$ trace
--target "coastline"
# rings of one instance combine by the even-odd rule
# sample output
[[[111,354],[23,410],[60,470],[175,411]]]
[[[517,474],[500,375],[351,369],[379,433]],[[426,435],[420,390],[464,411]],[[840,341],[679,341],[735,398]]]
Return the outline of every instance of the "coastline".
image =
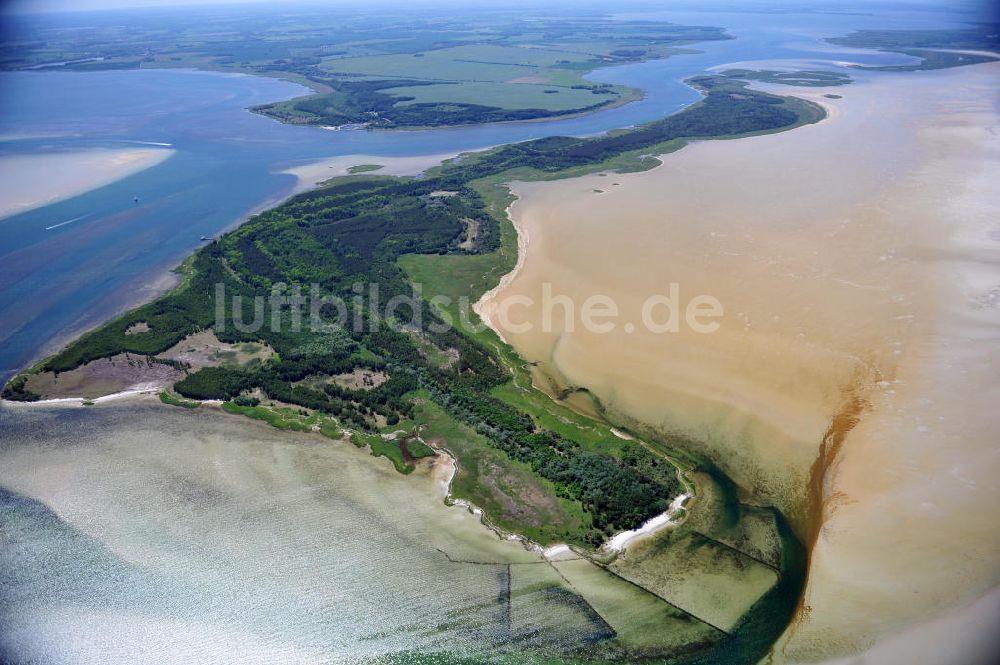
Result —
[[[856,661],[988,665],[976,655],[1000,653],[994,622],[1000,613],[1000,539],[989,516],[1000,500],[996,361],[1000,361],[1000,192],[991,183],[1000,177],[1000,106],[989,115],[971,85],[955,98],[943,83],[938,98],[920,88],[859,106],[878,78],[861,71],[859,84],[818,90],[750,81],[746,89],[797,99],[799,123],[779,129],[671,142],[580,165],[569,137],[476,167],[455,154],[396,157],[355,154],[293,162],[281,142],[242,146],[245,163],[219,158],[218,179],[187,173],[187,181],[242,198],[202,197],[217,209],[193,235],[177,269],[178,246],[120,234],[161,224],[183,234],[195,220],[179,195],[148,216],[133,183],[149,178],[172,182],[187,158],[84,199],[116,198],[135,214],[104,237],[83,241],[91,205],[59,220],[48,207],[28,216],[40,238],[58,238],[22,261],[27,275],[71,247],[96,258],[61,262],[78,286],[75,302],[109,332],[81,341],[79,329],[46,341],[54,369],[9,393],[38,402],[0,400],[0,505],[9,524],[10,603],[0,602],[0,656],[126,661],[147,658],[402,661],[409,659],[675,661],[847,665]],[[219,284],[253,296],[296,284],[304,274],[340,293],[342,285],[480,293],[471,308],[493,333],[426,335],[422,322],[388,334],[294,338],[271,327],[233,333]],[[644,297],[680,283],[679,313],[695,294],[718,296],[725,309],[719,336],[666,336],[574,334],[572,327],[525,334],[507,319],[539,325],[538,308],[508,310],[510,295],[536,298],[543,283],[575,313],[591,293],[634,309]],[[159,245],[168,259],[143,272],[122,312],[162,298],[118,327],[80,295],[101,292],[96,273],[116,274],[108,258],[129,244],[139,253]],[[214,369],[178,384],[203,366],[165,353],[175,376],[162,380],[151,355],[183,326],[230,341],[204,361]],[[764,14],[760,39],[747,21],[751,53],[800,51],[807,36]],[[114,385],[94,370],[120,348],[148,351],[139,373]],[[367,149],[405,153],[445,147],[450,139],[406,142],[396,135]],[[756,115],[723,107],[705,123],[718,133]],[[330,154],[319,131],[294,156]],[[46,308],[44,274],[39,289],[14,299]],[[340,150],[366,150],[357,133]],[[20,336],[46,342],[39,324]],[[834,15],[829,24],[868,20]],[[373,308],[352,320],[379,319]],[[937,82],[959,72],[931,72]]]
[[[431,467],[431,473],[442,500],[449,506],[461,508],[478,518],[482,525],[502,540],[519,542],[526,550],[541,555],[547,559],[554,559],[568,552],[581,556],[579,552],[566,543],[557,543],[544,546],[518,533],[503,529],[491,522],[486,512],[472,502],[453,496],[451,485],[458,471],[458,459],[445,447],[435,446],[437,454]],[[152,383],[137,385],[118,392],[93,398],[75,397],[50,398],[29,402],[0,399],[0,407],[11,406],[28,409],[55,407],[87,407],[114,402],[129,401],[145,402],[156,401],[159,394],[167,386]],[[651,518],[634,529],[613,534],[594,554],[617,555],[622,553],[635,541],[654,535],[667,528],[678,526],[677,514],[694,495],[688,491],[674,497],[666,512]],[[220,406],[220,400],[196,400],[203,405]]]
[[[982,103],[988,72],[997,64],[868,79],[836,91],[846,99],[825,100],[819,92],[783,87],[755,87],[820,102],[829,115],[811,128],[736,141],[695,141],[644,173],[614,176],[623,185],[594,196],[609,179],[592,175],[549,183],[516,183],[517,205],[508,209],[518,233],[543,233],[525,262],[520,255],[505,295],[527,295],[537,301],[539,283],[551,279],[557,291],[583,300],[595,284],[625,298],[637,288],[613,284],[585,271],[598,257],[652,249],[617,265],[616,275],[643,279],[643,270],[656,272],[656,282],[680,281],[690,292],[724,295],[729,333],[723,335],[726,346],[682,337],[671,342],[694,357],[693,363],[635,339],[609,336],[601,342],[558,333],[547,340],[506,334],[506,340],[528,361],[551,361],[572,385],[587,386],[617,415],[659,432],[683,414],[664,415],[665,404],[687,412],[686,433],[711,432],[714,427],[713,457],[725,460],[744,484],[755,476],[739,473],[741,465],[770,480],[764,498],[783,500],[802,534],[814,529],[818,540],[805,602],[809,607],[776,648],[787,663],[822,659],[843,653],[846,645],[859,650],[897,629],[948,607],[907,602],[904,610],[893,588],[866,587],[855,576],[884,580],[881,554],[869,535],[880,521],[864,505],[877,505],[901,516],[885,536],[910,542],[917,534],[905,526],[921,511],[942,520],[952,505],[954,527],[940,523],[925,550],[946,546],[949,527],[976,536],[971,544],[982,556],[969,559],[960,570],[940,570],[934,565],[921,584],[955,604],[988,588],[988,553],[996,539],[982,530],[988,452],[982,448],[992,425],[982,397],[951,407],[967,389],[955,384],[957,367],[970,371],[969,358],[994,356],[995,297],[987,257],[995,256],[995,233],[988,224],[988,150],[967,152],[988,144],[994,124]],[[942,470],[956,463],[941,447],[966,430],[971,454],[983,468],[960,465],[964,488],[932,508],[907,505],[917,486],[946,483]],[[840,454],[821,461],[820,527],[801,520],[806,505],[792,494],[805,487],[824,431],[845,440]],[[717,213],[715,197],[700,198],[722,179],[736,184],[737,202]],[[853,422],[844,385],[856,388],[865,402],[859,424],[837,429],[838,417]],[[982,339],[966,351],[943,352],[934,339]],[[931,463],[901,460],[890,431],[903,449],[920,440],[918,448]],[[485,294],[477,311],[492,328],[497,322],[488,318],[503,288]],[[653,231],[630,228],[626,233],[610,221],[646,216]],[[916,570],[926,570],[928,554],[915,547],[906,554]],[[848,184],[825,188],[808,174],[834,175]],[[722,282],[705,267],[710,261],[720,273],[744,276],[737,285]],[[983,175],[962,180],[960,165],[980,162]],[[893,109],[878,109],[884,94],[899,94],[902,101]],[[635,213],[627,196],[652,199],[648,209]],[[769,412],[786,415],[765,428],[756,416]],[[780,293],[792,302],[777,309],[764,295]],[[864,450],[877,451],[882,465],[863,460]],[[854,139],[862,143],[855,156],[842,146]],[[908,407],[932,394],[919,415]],[[673,247],[664,251],[658,240],[666,230]],[[898,220],[915,220],[906,232],[892,226]],[[735,173],[713,173],[712,164],[730,166]],[[961,426],[953,419],[954,409],[969,415]],[[933,388],[935,375],[952,395]],[[779,181],[798,197],[783,197]],[[713,369],[714,358],[734,359]],[[963,101],[949,101],[940,86]],[[649,269],[645,256],[664,267]]]
[[[499,294],[506,290],[519,276],[524,267],[531,238],[531,234],[524,219],[514,212],[521,198],[517,190],[519,186],[574,179],[587,176],[569,176],[552,180],[535,180],[528,182],[512,180],[504,184],[510,191],[512,199],[505,209],[504,214],[515,230],[517,241],[517,260],[512,270],[502,276],[497,285],[482,294],[472,306],[473,310],[488,327],[505,343],[510,344],[503,332],[494,322]],[[798,98],[821,107],[824,113],[823,117],[808,124],[779,129],[776,134],[781,134],[808,126],[819,126],[833,121],[839,117],[840,111],[831,99],[823,97],[823,93],[808,89],[794,88],[778,84],[770,84],[751,81],[748,85],[749,89],[776,95]],[[649,155],[658,162],[655,166],[640,172],[649,173],[665,167],[664,159],[677,150],[668,153]],[[603,176],[625,175],[612,169],[586,174]],[[708,138],[710,139],[684,139],[686,145],[727,139]],[[766,136],[776,133],[769,131],[761,135]],[[737,139],[748,138],[740,135]]]
[[[493,533],[501,540],[520,543],[527,551],[537,554],[550,561],[558,560],[568,554],[591,561],[612,559],[621,554],[633,543],[639,540],[656,535],[665,529],[678,526],[684,520],[677,520],[677,514],[694,495],[686,492],[674,497],[666,512],[651,518],[635,529],[616,533],[607,539],[601,547],[591,552],[582,552],[567,543],[540,544],[521,534],[503,529],[492,522],[484,510],[468,500],[454,497],[451,484],[458,472],[458,461],[455,455],[445,447],[435,446],[436,455],[431,471],[437,490],[446,505],[463,509],[477,518],[482,526]]]
[[[324,182],[333,178],[355,175],[360,176],[417,176],[449,159],[457,157],[460,153],[451,152],[400,157],[357,154],[338,156],[316,160],[283,169],[275,172],[295,176],[298,180],[291,193],[284,197],[276,204],[268,204],[267,207],[273,207],[290,197],[321,186]],[[351,174],[350,168],[362,165],[379,165],[379,169]]]
[[[361,155],[353,155],[329,160],[322,160],[305,165],[298,170],[290,172],[298,178],[300,187],[307,188],[311,185],[310,180],[315,181],[332,170],[343,173],[348,166],[367,161],[386,161],[378,158]],[[670,497],[672,501],[679,501],[672,509],[649,520],[635,529],[617,535],[617,548],[639,536],[646,535],[671,522],[671,516],[689,496]],[[419,173],[427,166],[441,160],[440,156],[420,156],[409,158],[401,158],[389,168],[397,172]],[[496,293],[500,287],[516,278],[523,267],[527,256],[528,236],[527,228],[522,228],[517,235],[519,248],[517,264],[513,270],[502,278],[501,283],[490,292]],[[784,132],[799,125],[784,127],[768,131]],[[489,298],[485,298],[484,294],[485,302],[489,302]],[[728,135],[721,138],[730,138]]]
[[[474,312],[505,344],[509,344],[499,327],[494,324],[492,318],[495,313],[497,299],[500,293],[506,289],[522,270],[527,256],[530,234],[519,218],[511,213],[517,200],[516,194],[513,199],[505,209],[505,215],[515,229],[517,241],[517,258],[513,269],[502,276],[496,286],[485,292],[472,306]]]
[[[687,502],[694,498],[694,494],[682,493],[673,499],[667,511],[648,520],[636,529],[621,532],[614,535],[605,543],[604,548],[615,553],[620,553],[626,550],[629,545],[643,538],[655,535],[662,529],[680,524],[677,515],[684,509]]]
[[[663,514],[653,516],[635,529],[612,535],[616,548],[606,548],[603,554],[599,550],[594,553],[594,558],[587,557],[590,562],[579,562],[583,566],[599,565],[613,560],[619,549],[624,549],[631,543],[641,538],[646,538],[651,534],[665,528],[673,522],[672,517],[679,512],[689,498],[686,494],[690,491],[691,487],[689,483],[683,483],[686,491],[684,496],[668,496],[676,490],[663,488],[662,493],[651,494],[647,491],[647,495],[658,501],[657,509],[662,509],[663,503],[662,499],[668,499],[671,503],[670,510]],[[540,554],[550,560],[556,560],[563,561],[562,557],[573,551],[562,543],[543,548],[521,536],[513,534],[504,534],[495,529],[501,541],[517,541],[524,548],[536,554]],[[765,570],[758,569],[754,579],[749,581],[742,589],[751,597],[758,597],[767,591],[767,586],[772,580],[772,574]],[[726,620],[734,620],[751,609],[751,604],[743,605],[739,602],[735,602],[724,611],[721,616]],[[719,567],[703,571],[707,578],[736,574],[734,569],[725,565]],[[480,522],[491,527],[488,517],[478,507],[463,503],[458,503],[478,517]],[[604,536],[600,533],[591,533],[587,534],[587,540],[582,542],[588,542],[599,543]],[[648,588],[638,585],[643,592],[657,596],[662,600],[664,591],[652,591]],[[710,618],[704,621],[693,613],[692,615],[711,629],[719,630]],[[630,566],[633,561],[626,561],[626,557],[616,562],[616,566]],[[634,593],[633,587],[628,586],[616,578],[615,583],[620,585],[624,589],[628,589],[630,593]],[[699,614],[702,612],[699,608],[708,610],[712,609],[699,603],[693,610]],[[634,517],[620,520],[614,524],[631,524]],[[528,259],[527,245],[519,255],[520,259]],[[615,575],[629,582],[629,575],[616,572]],[[565,536],[557,536],[557,538],[572,538],[576,535],[567,531]],[[667,555],[665,560],[655,565],[667,565],[671,555]],[[601,515],[599,505],[596,509],[592,509],[594,515]],[[640,514],[647,515],[654,510],[647,510]],[[733,100],[748,99],[745,97],[734,97]],[[818,114],[814,108],[812,114],[813,118]],[[773,633],[768,640],[772,639],[778,633]],[[655,588],[660,589],[659,584],[653,584]],[[774,131],[785,131],[787,127]],[[653,613],[652,618],[661,616]],[[625,463],[635,469],[635,465]],[[522,260],[521,265],[523,269],[525,264]],[[621,438],[618,434],[614,434],[616,438]],[[522,522],[527,526],[531,522]],[[709,546],[714,550],[717,546]],[[552,536],[542,536],[547,539]],[[328,163],[325,168],[330,169]],[[632,515],[637,515],[633,510]],[[608,434],[609,439],[613,436]],[[651,463],[656,466],[655,462]]]
[[[477,518],[480,524],[502,541],[517,542],[527,551],[552,561],[569,554],[574,558],[583,558],[589,560],[606,560],[622,554],[633,543],[679,525],[678,514],[694,496],[691,492],[685,492],[675,497],[666,511],[651,518],[634,529],[618,532],[609,537],[601,547],[591,553],[582,553],[566,543],[542,545],[518,533],[506,530],[494,524],[484,510],[470,501],[452,496],[452,483],[458,471],[458,459],[445,447],[435,446],[436,455],[426,463],[436,491],[447,506],[461,509]],[[52,398],[28,402],[0,399],[0,408],[9,407],[31,410],[38,408],[84,408],[116,402],[152,403],[157,408],[171,408],[165,404],[160,404],[159,393],[166,388],[161,385],[149,384],[134,386],[122,391],[89,399],[81,397]],[[204,406],[221,406],[222,402],[218,400],[195,400]],[[273,428],[270,424],[256,419],[247,419],[259,426]]]
[[[403,157],[381,157],[361,155],[347,155],[312,161],[276,171],[295,176],[297,181],[292,190],[261,202],[233,220],[219,231],[220,236],[241,226],[254,216],[280,205],[296,195],[321,187],[327,179],[349,175],[346,169],[359,164],[376,163],[385,164],[381,170],[356,175],[415,176],[463,153],[443,153]],[[104,319],[87,326],[72,328],[49,340],[23,367],[11,368],[11,374],[4,379],[2,383],[19,374],[28,371],[40,361],[58,352],[74,340],[85,334],[101,327],[111,320],[143,304],[164,296],[180,285],[184,279],[178,273],[178,268],[198,251],[194,249],[165,264],[170,266],[149,275],[141,290],[130,300],[109,311]],[[158,160],[157,164],[171,156],[175,151],[156,149],[169,154]],[[68,198],[85,192],[72,193]],[[0,223],[5,218],[0,214]],[[102,183],[99,187],[112,183]]]
[[[536,304],[529,306],[529,320],[540,321],[539,294],[530,289],[551,276],[542,264],[565,265],[575,259],[564,250],[569,237],[546,232],[555,223],[563,224],[566,217],[560,209],[558,201],[574,201],[576,215],[585,215],[590,206],[612,201],[609,196],[623,197],[625,187],[602,189],[608,184],[617,185],[640,179],[648,183],[672,180],[675,172],[685,170],[675,164],[678,157],[708,150],[725,150],[724,144],[742,144],[744,152],[752,152],[755,142],[826,128],[842,115],[835,100],[825,99],[813,89],[754,82],[748,87],[770,93],[800,98],[817,104],[825,110],[825,116],[817,122],[774,133],[756,134],[733,140],[700,139],[687,141],[683,149],[655,155],[656,165],[644,171],[619,173],[612,171],[602,171],[556,180],[513,181],[509,184],[513,199],[505,210],[518,235],[518,259],[514,269],[503,277],[497,286],[484,294],[473,308],[497,335],[530,362],[538,361],[551,365],[555,376],[572,385],[587,385],[586,377],[580,374],[570,377],[557,358],[557,350],[573,337],[559,329],[537,335],[511,335],[498,326],[495,316],[502,295],[527,296]],[[570,265],[573,279],[588,289],[601,287],[598,281],[584,270],[584,266],[592,266],[609,250],[587,248],[587,261],[583,266]],[[616,413],[640,431],[657,431],[654,422],[627,412]],[[529,271],[529,249],[534,253],[542,250],[533,241],[533,230],[544,235],[546,257],[533,258]],[[622,372],[611,368],[603,387],[613,392],[612,381],[620,379]],[[762,409],[767,400],[759,399],[738,406],[749,410]],[[643,266],[623,266],[622,270],[631,274],[642,273]],[[588,233],[575,233],[581,247],[588,245]],[[775,434],[783,438],[789,437],[789,427],[779,426]],[[814,427],[825,426],[826,420],[813,418],[807,422]],[[714,396],[706,392],[695,394],[696,399],[713,400]],[[604,240],[614,244],[614,237],[622,235],[617,229]],[[630,293],[622,292],[619,301],[634,299]],[[795,513],[794,506],[783,505],[783,512]],[[608,219],[627,214],[618,208]],[[657,241],[654,234],[646,239],[652,248]],[[687,380],[694,380],[693,370],[687,371]],[[800,462],[807,467],[811,460],[810,456]],[[691,218],[696,218],[699,212],[690,211]],[[791,418],[793,426],[804,425]],[[627,211],[628,201],[620,201]],[[656,381],[651,377],[644,377],[645,381]],[[833,399],[839,405],[839,394]],[[563,292],[573,294],[570,288]]]
[[[505,209],[505,215],[515,228],[517,240],[517,260],[513,268],[501,277],[497,285],[484,293],[473,305],[473,312],[506,344],[511,345],[499,327],[492,320],[499,295],[518,277],[527,259],[530,240],[530,233],[520,217],[511,213],[519,198],[515,196]],[[631,544],[683,523],[685,503],[695,498],[693,483],[686,491],[672,498],[670,506],[664,512],[649,519],[634,529],[618,532],[609,537],[594,554],[616,556],[626,551]],[[517,534],[509,534],[521,539],[529,549],[540,551],[546,558],[555,558],[572,549],[569,545],[562,543],[543,547],[528,540]],[[485,525],[501,534],[507,533],[488,523],[484,512],[464,500],[457,500],[482,518]],[[622,440],[635,440],[632,436],[612,427],[611,433]],[[452,458],[456,467],[449,479],[448,497],[450,497],[450,481],[457,469],[457,462]],[[532,379],[533,389],[545,392],[534,384]],[[683,472],[678,468],[677,473],[680,478]]]

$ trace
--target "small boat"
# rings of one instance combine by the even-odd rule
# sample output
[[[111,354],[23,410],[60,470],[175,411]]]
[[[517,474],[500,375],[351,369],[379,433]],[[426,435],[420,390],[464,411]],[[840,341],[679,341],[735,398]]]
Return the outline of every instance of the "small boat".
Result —
[[[134,196],[133,199],[134,203],[138,204],[139,202],[139,198],[138,196]]]
[[[200,238],[201,241],[212,241],[215,239],[213,238],[208,236],[202,235]]]

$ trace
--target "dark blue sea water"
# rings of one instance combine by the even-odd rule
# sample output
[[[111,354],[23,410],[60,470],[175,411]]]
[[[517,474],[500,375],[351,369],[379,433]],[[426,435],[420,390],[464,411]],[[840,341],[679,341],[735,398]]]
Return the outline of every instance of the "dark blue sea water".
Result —
[[[20,72],[0,74],[0,136],[19,137],[0,141],[0,156],[91,147],[124,147],[140,142],[168,143],[177,153],[161,164],[100,189],[38,209],[0,220],[0,380],[63,343],[71,336],[149,298],[156,290],[155,282],[199,245],[201,236],[212,236],[262,205],[290,194],[296,178],[275,172],[296,163],[347,154],[402,156],[458,152],[551,135],[587,135],[644,122],[678,111],[699,96],[681,80],[720,65],[744,61],[783,60],[805,61],[812,67],[834,67],[838,61],[893,63],[908,60],[898,55],[832,48],[821,39],[862,27],[925,27],[949,25],[940,14],[851,15],[660,12],[643,17],[680,23],[725,26],[737,39],[695,45],[702,52],[596,71],[593,79],[630,85],[647,91],[642,101],[575,119],[416,131],[336,131],[284,125],[245,110],[250,106],[306,93],[302,86],[267,78],[191,71],[157,70],[91,72]],[[75,223],[50,227],[80,217]]]

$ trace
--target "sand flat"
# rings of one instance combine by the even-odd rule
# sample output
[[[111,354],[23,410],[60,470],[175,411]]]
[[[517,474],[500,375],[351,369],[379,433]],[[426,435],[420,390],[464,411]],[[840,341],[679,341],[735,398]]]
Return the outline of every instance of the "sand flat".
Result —
[[[120,149],[101,148],[50,153],[0,156],[0,219],[76,196],[112,183],[161,163],[173,154],[174,150],[163,148],[136,148]]]
[[[299,193],[313,188],[325,181],[335,177],[351,175],[384,176],[416,176],[448,159],[455,157],[455,153],[443,153],[438,154],[407,156],[403,157],[364,155],[359,154],[338,156],[297,165],[286,169],[280,172],[296,176],[298,180],[293,193]],[[379,166],[378,170],[351,173],[351,168],[364,165]]]
[[[620,419],[652,429],[689,435],[750,493],[785,510],[803,539],[816,538],[804,615],[779,646],[782,661],[814,661],[868,649],[882,636],[978,597],[1000,581],[1000,544],[992,512],[1000,500],[996,371],[1000,353],[1000,230],[996,221],[1000,167],[996,83],[1000,67],[990,64],[935,72],[874,76],[835,90],[843,99],[823,101],[837,111],[825,122],[780,134],[738,140],[697,143],[664,158],[663,166],[642,174],[593,176],[546,183],[516,183],[512,214],[528,245],[520,270],[480,307],[521,354],[564,383],[588,387]],[[613,333],[570,331],[557,312],[551,332],[541,331],[542,305],[515,308],[514,323],[537,323],[527,334],[498,320],[498,306],[506,296],[525,295],[540,303],[544,283],[578,303],[600,293],[615,299],[621,313]],[[726,310],[716,333],[626,331],[623,322],[638,323],[643,300],[666,292],[672,282],[679,284],[682,305],[695,295],[711,294]],[[844,442],[831,466],[813,477],[812,468],[834,424]]]

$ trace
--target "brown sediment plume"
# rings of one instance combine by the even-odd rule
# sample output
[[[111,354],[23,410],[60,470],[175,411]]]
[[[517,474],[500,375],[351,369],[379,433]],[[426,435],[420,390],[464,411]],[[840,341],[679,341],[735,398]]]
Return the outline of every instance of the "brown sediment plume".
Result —
[[[779,507],[809,550],[808,582],[795,624],[774,649],[775,662],[812,662],[862,652],[906,626],[969,602],[1000,582],[1000,544],[994,506],[1000,502],[996,366],[1000,359],[1000,229],[996,221],[1000,195],[994,184],[1000,175],[1000,118],[994,105],[1000,62],[937,72],[867,78],[845,88],[829,121],[780,134],[723,142],[698,142],[668,156],[652,171],[615,177],[621,184],[596,197],[601,178],[590,176],[546,183],[514,183],[513,215],[527,252],[517,271],[481,308],[489,319],[505,296],[527,296],[540,304],[544,285],[580,304],[595,293],[612,297],[621,313],[618,327],[603,335],[558,324],[545,332],[541,304],[520,308],[513,323],[536,322],[528,333],[498,326],[518,352],[563,386],[585,386],[616,422],[697,442],[695,452],[713,460],[745,492],[741,499]],[[717,333],[657,335],[623,328],[650,294],[664,293],[670,283],[681,284],[682,301],[700,293],[715,296],[726,308]]]
[[[158,164],[174,154],[174,150],[165,147],[111,149],[105,148],[37,154],[3,156],[0,161],[3,177],[0,181],[0,218],[20,213],[85,193],[117,181]],[[76,222],[75,218],[54,222],[50,229]]]
[[[809,519],[810,531],[807,546],[811,547],[815,542],[823,523],[824,517],[836,502],[844,500],[844,494],[839,492],[828,493],[827,481],[828,471],[832,468],[848,435],[859,422],[863,413],[871,405],[856,385],[845,390],[845,402],[843,408],[834,416],[819,448],[817,457],[810,471],[809,492]]]
[[[829,490],[827,479],[836,462],[849,433],[857,426],[864,412],[872,406],[865,396],[867,391],[863,382],[859,380],[843,388],[844,400],[843,406],[833,417],[819,446],[817,456],[810,470],[808,490],[807,526],[808,530],[805,543],[806,557],[807,585],[810,559],[823,525],[825,517],[839,503],[849,499],[843,492]],[[793,636],[797,626],[808,619],[812,610],[806,603],[803,585],[803,591],[788,631],[788,637]],[[768,663],[773,662],[773,652],[768,659]]]

